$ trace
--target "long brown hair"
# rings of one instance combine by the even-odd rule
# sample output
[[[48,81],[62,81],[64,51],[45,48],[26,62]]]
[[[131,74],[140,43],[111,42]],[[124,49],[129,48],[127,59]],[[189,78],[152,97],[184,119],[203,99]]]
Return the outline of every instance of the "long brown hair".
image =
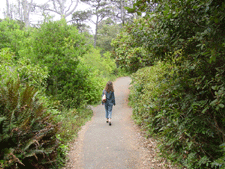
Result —
[[[108,94],[110,91],[114,92],[113,83],[110,81],[108,81],[106,85],[105,89],[107,92]]]

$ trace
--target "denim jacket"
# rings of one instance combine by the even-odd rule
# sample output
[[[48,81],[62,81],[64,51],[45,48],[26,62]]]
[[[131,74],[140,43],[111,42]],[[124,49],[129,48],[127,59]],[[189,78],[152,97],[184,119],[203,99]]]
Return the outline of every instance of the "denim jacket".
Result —
[[[115,106],[115,97],[114,92],[110,91],[109,93],[105,90],[103,90],[102,97],[105,92],[106,96],[106,104],[113,105]],[[102,104],[103,104],[103,103],[102,102]]]

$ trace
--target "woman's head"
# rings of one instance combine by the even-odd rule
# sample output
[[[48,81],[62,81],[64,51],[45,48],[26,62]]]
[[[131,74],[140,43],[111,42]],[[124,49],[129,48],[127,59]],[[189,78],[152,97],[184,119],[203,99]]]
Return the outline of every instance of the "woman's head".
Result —
[[[106,91],[109,92],[111,91],[114,92],[113,85],[114,84],[110,81],[108,81],[105,88]]]

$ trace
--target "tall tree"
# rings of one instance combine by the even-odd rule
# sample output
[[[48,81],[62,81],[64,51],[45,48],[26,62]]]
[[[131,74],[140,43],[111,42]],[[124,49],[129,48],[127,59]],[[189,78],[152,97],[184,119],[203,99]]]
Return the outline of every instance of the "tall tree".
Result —
[[[114,20],[120,23],[122,23],[123,26],[127,21],[128,21],[133,19],[135,15],[136,14],[130,13],[129,14],[125,8],[128,7],[132,7],[134,3],[134,0],[129,1],[121,0],[111,0],[111,2],[113,6],[113,10]]]
[[[48,11],[48,12],[52,12],[58,15],[62,18],[66,18],[72,14],[76,9],[78,5],[79,0],[48,0],[48,2],[44,4],[40,5],[36,5],[39,7],[45,12]]]
[[[120,25],[116,24],[111,18],[108,18],[104,20],[99,24],[98,38],[96,42],[96,45],[101,48],[101,54],[102,54],[108,51],[111,51],[112,49],[111,43],[112,39],[116,37],[120,30]]]
[[[8,0],[6,0],[6,6],[7,8],[6,13],[6,17],[8,17],[12,19],[15,19],[21,22],[24,22],[25,26],[28,27],[29,27],[30,23],[30,15],[34,8],[33,9],[34,5],[33,0],[17,0],[16,4],[14,3],[10,3],[10,1]]]
[[[33,4],[33,0],[29,0],[31,1],[29,3],[28,0],[22,0],[23,12],[23,19],[25,23],[25,25],[27,28],[30,24],[30,16],[31,8]]]
[[[74,14],[73,12],[72,19],[71,21],[68,21],[73,23],[73,25],[75,25],[80,32],[86,31],[86,30],[91,27],[87,25],[84,23],[88,20],[91,20],[89,19],[93,16],[92,15],[91,11],[76,11]]]
[[[112,9],[110,5],[110,3],[105,0],[80,0],[83,2],[89,5],[90,5],[91,10],[90,8],[90,10],[91,14],[95,16],[94,18],[90,19],[90,20],[94,25],[95,23],[95,27],[94,42],[94,47],[96,47],[96,43],[98,30],[98,26],[101,21],[107,17],[108,17],[112,14],[111,9]]]
[[[10,7],[9,0],[6,0],[6,16],[7,18],[11,18],[10,13]]]

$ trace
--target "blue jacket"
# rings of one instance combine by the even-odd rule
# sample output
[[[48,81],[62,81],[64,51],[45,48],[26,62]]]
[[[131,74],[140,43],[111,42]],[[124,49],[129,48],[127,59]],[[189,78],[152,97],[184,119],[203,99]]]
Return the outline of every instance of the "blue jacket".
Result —
[[[106,96],[106,104],[113,105],[115,106],[115,97],[114,92],[110,91],[109,93],[105,90],[103,90],[102,97],[105,92]],[[102,104],[103,104],[103,103],[102,102]]]

